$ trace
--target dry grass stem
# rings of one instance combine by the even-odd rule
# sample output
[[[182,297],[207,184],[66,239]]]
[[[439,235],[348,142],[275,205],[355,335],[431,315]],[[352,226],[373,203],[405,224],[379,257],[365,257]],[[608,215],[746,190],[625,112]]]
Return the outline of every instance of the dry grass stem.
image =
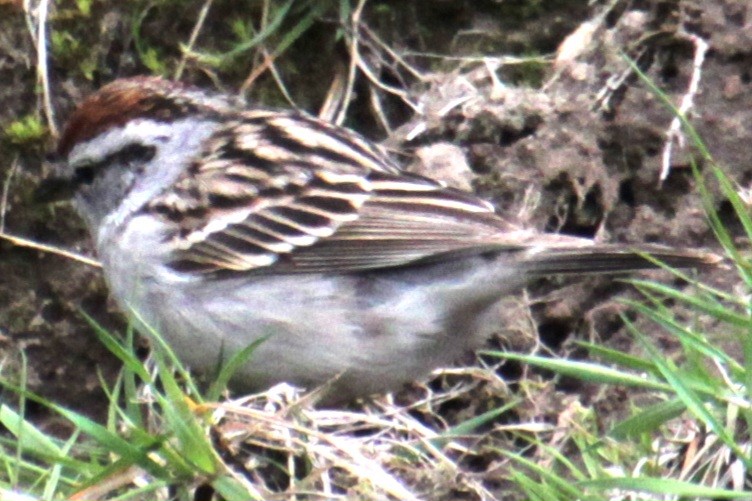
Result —
[[[707,52],[709,48],[709,43],[699,36],[688,32],[686,36],[695,47],[691,77],[688,86],[687,91],[683,96],[680,104],[678,108],[678,113],[673,118],[666,134],[667,138],[662,155],[662,166],[659,178],[659,187],[666,180],[670,172],[671,166],[671,162],[674,140],[682,148],[685,142],[684,137],[681,133],[682,123],[680,116],[686,116],[693,107],[694,98],[699,90],[699,86],[701,79],[703,63]]]
[[[188,60],[188,56],[192,51],[198,37],[205,23],[209,11],[214,0],[206,0],[200,10],[185,49],[182,54],[174,75],[174,80],[180,80]]]
[[[101,268],[101,263],[95,260],[74,252],[65,250],[58,247],[40,243],[21,237],[14,236],[0,231],[0,238],[8,241],[17,246],[29,248],[52,254],[58,255],[97,268]]]
[[[359,40],[359,34],[362,12],[367,0],[359,0],[358,4],[351,14],[351,25],[349,45],[350,59],[348,67],[346,82],[341,100],[341,104],[339,107],[339,111],[336,115],[334,121],[338,126],[344,123],[352,96],[356,74],[356,69],[361,64],[358,46]]]

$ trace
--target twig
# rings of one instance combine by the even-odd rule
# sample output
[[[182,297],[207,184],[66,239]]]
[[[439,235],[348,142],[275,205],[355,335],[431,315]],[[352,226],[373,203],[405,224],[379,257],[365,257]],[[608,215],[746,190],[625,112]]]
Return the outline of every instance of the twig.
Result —
[[[264,46],[260,50],[263,55],[271,61],[269,64],[269,70],[281,93],[287,102],[295,109],[299,109],[298,104],[294,100],[292,96],[289,92],[276,66],[274,61],[269,54],[268,50]]]
[[[381,47],[381,49],[394,59],[397,63],[407,70],[414,78],[421,82],[425,82],[427,79],[425,75],[411,65],[399,54],[390,47],[374,32],[367,25],[363,25],[362,29],[364,33],[368,35],[371,40]]]
[[[252,68],[249,75],[241,85],[238,91],[240,94],[244,94],[253,84],[258,77],[265,71],[267,67],[266,63],[271,64],[270,58],[274,56],[265,51],[259,51],[254,57],[254,65],[258,59],[258,55],[263,56],[263,65]],[[264,0],[262,3],[261,17],[259,25],[259,31],[263,32],[267,26],[270,9],[270,4],[269,0]]]
[[[263,61],[260,65],[253,69],[249,75],[244,81],[240,88],[240,92],[242,93],[252,86],[255,81],[268,69],[273,65],[274,60],[279,54],[272,54],[264,53]]]
[[[354,10],[351,17],[352,35],[350,41],[350,62],[348,68],[346,83],[343,95],[342,94],[341,105],[334,122],[338,125],[343,125],[352,95],[357,68],[360,64],[360,57],[358,48],[360,24],[362,13],[366,0],[359,0],[358,4]]]
[[[359,57],[359,68],[373,85],[386,92],[400,97],[404,103],[408,105],[415,113],[422,113],[420,105],[412,102],[409,98],[407,91],[396,87],[385,84],[379,80],[373,72],[363,60]]]
[[[124,487],[132,485],[140,477],[144,476],[145,471],[136,466],[130,466],[123,469],[118,469],[103,478],[101,478],[95,483],[75,492],[69,499],[71,501],[80,501],[96,499],[104,499],[109,498],[116,491]]]
[[[343,65],[337,65],[334,71],[334,76],[318,113],[318,117],[329,122],[333,122],[335,116],[342,102],[342,96],[344,92],[345,80],[345,71]]]
[[[188,59],[188,54],[192,52],[198,36],[205,22],[208,12],[214,0],[206,0],[201,9],[188,41],[186,48],[182,55],[174,76],[174,80],[180,80],[181,77]]]
[[[498,76],[496,72],[500,66],[497,60],[491,58],[487,58],[483,60],[485,68],[488,72],[489,78],[491,79],[492,85],[491,95],[492,99],[496,99],[500,98],[503,94],[505,86],[501,81]]]
[[[0,238],[8,241],[17,246],[29,248],[48,253],[54,254],[86,264],[93,267],[100,268],[103,266],[97,261],[82,255],[56,247],[40,243],[20,237],[17,237],[0,231]]]
[[[611,104],[611,100],[614,96],[615,92],[624,86],[626,81],[634,74],[633,68],[628,68],[618,74],[614,74],[609,77],[604,85],[597,93],[593,102],[594,104],[592,109],[608,112],[612,111]],[[638,56],[635,60],[639,60]]]
[[[703,38],[691,33],[687,33],[686,36],[693,44],[695,48],[692,73],[688,87],[686,92],[682,98],[677,115],[672,119],[671,124],[666,134],[667,138],[662,155],[662,166],[659,179],[659,186],[661,186],[668,176],[671,168],[671,160],[674,140],[678,143],[680,147],[684,146],[684,137],[681,133],[681,128],[682,122],[679,116],[686,116],[688,112],[692,109],[694,102],[694,98],[698,91],[701,78],[701,73],[702,67],[709,45]]]
[[[37,46],[37,74],[38,82],[42,88],[42,93],[43,107],[51,136],[56,139],[59,135],[55,120],[54,111],[52,107],[48,76],[47,53],[47,44],[46,31],[48,8],[48,0],[41,0],[38,7]]]
[[[393,131],[389,123],[385,113],[383,109],[379,95],[375,89],[371,88],[369,93],[370,95],[370,101],[371,107],[383,129],[384,129],[388,136],[392,135]]]
[[[7,204],[10,186],[13,177],[17,170],[18,164],[18,155],[16,155],[12,161],[9,171],[3,186],[2,195],[0,199],[0,233],[3,233],[5,228],[5,219],[7,211]]]
[[[302,34],[309,29],[314,22],[316,16],[322,12],[326,4],[313,2],[311,4],[312,8],[287,34],[275,48],[273,52],[269,53],[262,49],[261,53],[265,57],[259,67],[254,68],[238,90],[242,93],[246,92],[259,76],[263,74],[269,68],[274,72],[273,62],[282,55],[295,40],[299,39]],[[261,33],[265,32],[270,26],[265,26],[266,13],[261,28]],[[286,92],[284,85],[281,85],[281,91]],[[288,100],[292,102],[292,98],[287,95]],[[269,1],[263,4],[268,5]],[[266,6],[264,12],[267,12]],[[280,78],[277,83],[281,82]]]
[[[24,13],[24,17],[27,27],[27,29],[32,39],[33,45],[35,46],[37,45],[36,38],[36,30],[34,24],[33,16],[31,12],[31,0],[23,0],[22,7]]]
[[[421,113],[420,106],[410,100],[406,91],[397,87],[391,86],[384,83],[377,77],[364,59],[360,56],[359,45],[359,36],[361,28],[371,39],[383,47],[386,45],[370,32],[366,26],[360,27],[360,19],[366,0],[360,0],[358,5],[352,15],[352,37],[350,47],[350,54],[351,52],[348,83],[343,100],[343,105],[337,117],[336,123],[340,124],[344,119],[351,95],[354,78],[354,67],[357,67],[372,84],[383,91],[397,96],[416,113]],[[397,61],[405,66],[412,74],[416,71],[410,67],[393,50],[384,50]],[[425,77],[420,77],[422,82]]]

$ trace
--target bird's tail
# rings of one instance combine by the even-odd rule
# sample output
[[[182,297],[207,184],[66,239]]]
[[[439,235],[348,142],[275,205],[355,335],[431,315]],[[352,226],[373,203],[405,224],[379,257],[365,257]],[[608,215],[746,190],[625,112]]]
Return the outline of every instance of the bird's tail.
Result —
[[[594,244],[586,246],[571,246],[531,248],[525,251],[520,261],[524,264],[529,274],[538,275],[586,273],[614,273],[634,271],[659,267],[661,263],[673,268],[700,268],[717,264],[723,259],[719,256],[711,253],[646,244],[632,246],[621,244]]]

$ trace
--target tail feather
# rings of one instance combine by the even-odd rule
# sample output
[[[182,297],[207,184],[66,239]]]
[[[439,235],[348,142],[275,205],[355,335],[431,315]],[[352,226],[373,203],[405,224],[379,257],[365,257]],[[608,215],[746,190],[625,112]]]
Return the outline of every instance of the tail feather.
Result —
[[[535,275],[585,273],[615,273],[636,271],[645,269],[658,268],[657,264],[646,257],[647,256],[670,267],[677,268],[701,268],[719,263],[723,259],[715,254],[683,249],[679,249],[657,245],[639,245],[631,246],[620,244],[595,244],[591,246],[532,248],[523,253],[520,262],[525,264],[529,274]]]

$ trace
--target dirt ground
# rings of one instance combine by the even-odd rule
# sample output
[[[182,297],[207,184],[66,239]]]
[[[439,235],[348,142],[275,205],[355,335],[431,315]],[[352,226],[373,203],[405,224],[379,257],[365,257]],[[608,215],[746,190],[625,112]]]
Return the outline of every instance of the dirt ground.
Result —
[[[711,249],[717,247],[705,219],[690,167],[691,158],[705,166],[694,150],[675,144],[667,164],[663,158],[673,117],[624,60],[627,54],[677,104],[692,96],[691,117],[716,160],[745,191],[752,181],[752,9],[745,0],[616,1],[585,8],[586,2],[546,2],[546,8],[511,2],[449,0],[405,7],[399,2],[371,2],[363,13],[364,23],[423,75],[419,80],[394,61],[384,61],[373,37],[362,51],[382,81],[405,90],[404,95],[372,93],[368,80],[361,75],[347,124],[388,145],[409,168],[472,187],[495,203],[501,211],[538,228],[622,242],[652,242]],[[7,379],[22,368],[20,352],[25,353],[29,389],[69,407],[103,419],[105,402],[100,380],[112,381],[119,368],[80,313],[86,312],[108,329],[123,331],[125,322],[109,299],[98,269],[67,258],[0,240],[0,368]],[[49,86],[57,127],[79,98],[114,77],[153,72],[147,56],[151,48],[171,71],[179,58],[178,42],[187,40],[201,4],[180,10],[169,2],[140,6],[140,36],[133,36],[134,14],[126,2],[93,2],[91,14],[82,13],[73,2],[60,2],[49,23],[55,39],[49,59]],[[2,231],[91,256],[91,246],[83,226],[69,205],[39,206],[32,200],[33,189],[48,169],[42,158],[54,142],[53,130],[26,142],[10,133],[10,125],[24,117],[43,117],[36,50],[19,2],[0,2],[0,129],[4,135],[0,157],[0,178],[3,182]],[[526,351],[535,344],[522,317],[529,311],[541,342],[555,353],[584,356],[570,341],[589,338],[629,353],[636,350],[617,316],[625,308],[615,300],[633,293],[622,283],[600,277],[574,281],[547,280],[530,289],[526,306],[505,311],[493,345]],[[303,42],[292,45],[282,70],[298,103],[315,114],[329,89],[333,65],[320,62],[344,60],[341,47],[328,36],[333,20],[323,15]],[[598,406],[606,420],[623,412],[627,398],[566,379],[522,409],[543,419],[555,419],[564,396],[576,395],[584,405]],[[190,61],[183,79],[208,86],[221,82],[224,89],[236,89],[247,75],[236,67],[210,70]],[[206,49],[220,49],[229,16],[238,14],[235,3],[216,2],[198,45]],[[251,91],[251,98],[275,105],[283,104],[267,73]],[[60,425],[41,408],[33,405],[27,411],[49,427]],[[379,96],[391,132],[383,129],[372,96]],[[714,284],[731,280],[726,270],[705,271]],[[732,214],[729,203],[716,194],[715,206],[725,218]],[[529,54],[553,55],[547,59],[501,59]],[[503,370],[512,379],[525,369],[508,365]],[[404,100],[420,103],[422,114],[414,113]],[[673,340],[657,339],[670,356]],[[665,181],[659,182],[662,168],[668,168]],[[455,58],[427,57],[428,52]]]

